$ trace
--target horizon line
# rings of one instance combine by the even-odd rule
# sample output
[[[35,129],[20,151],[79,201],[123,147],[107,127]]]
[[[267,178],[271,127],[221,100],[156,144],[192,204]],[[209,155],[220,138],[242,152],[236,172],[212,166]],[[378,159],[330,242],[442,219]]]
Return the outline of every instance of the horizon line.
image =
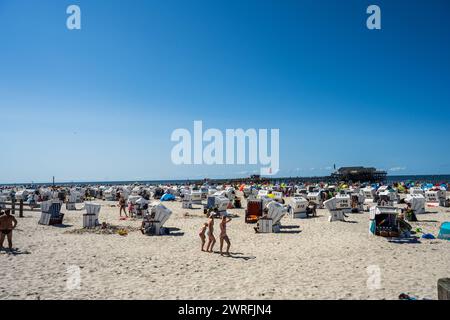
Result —
[[[180,178],[168,179],[149,179],[127,180],[113,180],[91,181],[55,181],[55,185],[62,184],[99,184],[122,183],[133,183],[156,182],[182,182],[191,181],[193,182],[207,180],[231,180],[248,179],[252,177],[250,176],[246,177],[238,177],[216,178],[210,178],[206,177],[202,178],[188,178],[184,179]],[[293,176],[275,177],[265,176],[260,178],[267,179],[301,179],[308,179],[327,178],[332,176],[328,175],[326,176]],[[20,182],[4,183],[0,182],[0,186],[17,185],[51,185],[54,183],[52,181],[46,182],[36,182],[32,181],[30,182]],[[403,174],[385,175],[388,177],[404,177],[409,176],[413,177],[418,176],[423,176],[427,177],[436,176],[450,176],[450,172],[446,174]]]

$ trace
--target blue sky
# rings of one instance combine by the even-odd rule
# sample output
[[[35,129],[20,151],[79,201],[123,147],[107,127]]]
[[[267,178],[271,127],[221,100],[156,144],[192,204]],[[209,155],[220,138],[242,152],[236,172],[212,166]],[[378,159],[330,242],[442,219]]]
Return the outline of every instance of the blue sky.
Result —
[[[129,180],[247,176],[260,167],[247,165],[179,166],[172,164],[170,154],[175,143],[170,141],[172,130],[179,128],[193,129],[193,120],[202,120],[205,128],[280,128],[280,176],[308,176],[329,174],[332,166],[363,165],[386,169],[391,174],[450,174],[450,150],[448,146],[450,110],[450,28],[448,18],[450,4],[447,0],[417,1],[343,1],[193,0],[135,1],[113,0],[54,1],[0,0],[0,140],[3,152],[0,158],[0,183],[50,181],[53,175],[60,181]],[[69,31],[66,27],[66,8],[71,4],[79,5],[82,12],[82,30]],[[371,4],[380,5],[382,14],[382,31],[366,29],[366,8]]]

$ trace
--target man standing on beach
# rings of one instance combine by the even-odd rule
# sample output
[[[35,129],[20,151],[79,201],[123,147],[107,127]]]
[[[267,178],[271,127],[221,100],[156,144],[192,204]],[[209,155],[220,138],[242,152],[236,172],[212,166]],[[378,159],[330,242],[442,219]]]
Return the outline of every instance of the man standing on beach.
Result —
[[[222,256],[223,254],[223,248],[224,240],[227,244],[227,249],[226,254],[229,255],[230,255],[229,251],[231,244],[229,238],[227,234],[226,228],[226,224],[231,221],[231,218],[226,219],[228,218],[225,216],[223,216],[220,225],[220,231],[221,229],[220,237],[220,252]]]
[[[211,213],[209,217],[208,226],[208,242],[206,250],[208,252],[213,252],[213,247],[216,242],[216,240],[213,233],[214,231],[214,213]]]
[[[5,210],[5,214],[0,215],[0,250],[2,250],[5,237],[7,237],[8,241],[9,250],[12,250],[12,233],[13,229],[17,226],[17,221],[15,217],[11,215],[11,212],[9,209]]]

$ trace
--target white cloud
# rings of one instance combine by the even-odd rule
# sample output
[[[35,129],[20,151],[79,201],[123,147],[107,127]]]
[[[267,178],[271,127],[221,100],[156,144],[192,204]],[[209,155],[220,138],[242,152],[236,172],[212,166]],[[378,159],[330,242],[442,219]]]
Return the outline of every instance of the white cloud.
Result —
[[[402,171],[406,170],[406,167],[402,167],[398,166],[399,167],[394,167],[389,169],[389,171],[395,172]]]

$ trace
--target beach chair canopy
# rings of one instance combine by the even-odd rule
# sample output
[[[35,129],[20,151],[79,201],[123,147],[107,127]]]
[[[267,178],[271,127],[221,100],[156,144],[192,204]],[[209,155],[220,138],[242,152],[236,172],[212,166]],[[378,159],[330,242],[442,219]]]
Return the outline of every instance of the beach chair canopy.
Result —
[[[172,211],[163,205],[162,204],[158,204],[152,208],[152,212],[153,210],[155,214],[154,217],[155,220],[160,222],[160,224],[161,228],[164,224],[169,218],[172,213]]]
[[[175,196],[171,194],[167,193],[163,195],[160,199],[162,201],[171,201],[175,200]]]
[[[267,213],[268,218],[272,219],[273,226],[274,225],[278,223],[279,223],[282,218],[286,213],[286,210],[283,205],[275,201],[271,201],[265,206],[268,210],[268,215]]]

